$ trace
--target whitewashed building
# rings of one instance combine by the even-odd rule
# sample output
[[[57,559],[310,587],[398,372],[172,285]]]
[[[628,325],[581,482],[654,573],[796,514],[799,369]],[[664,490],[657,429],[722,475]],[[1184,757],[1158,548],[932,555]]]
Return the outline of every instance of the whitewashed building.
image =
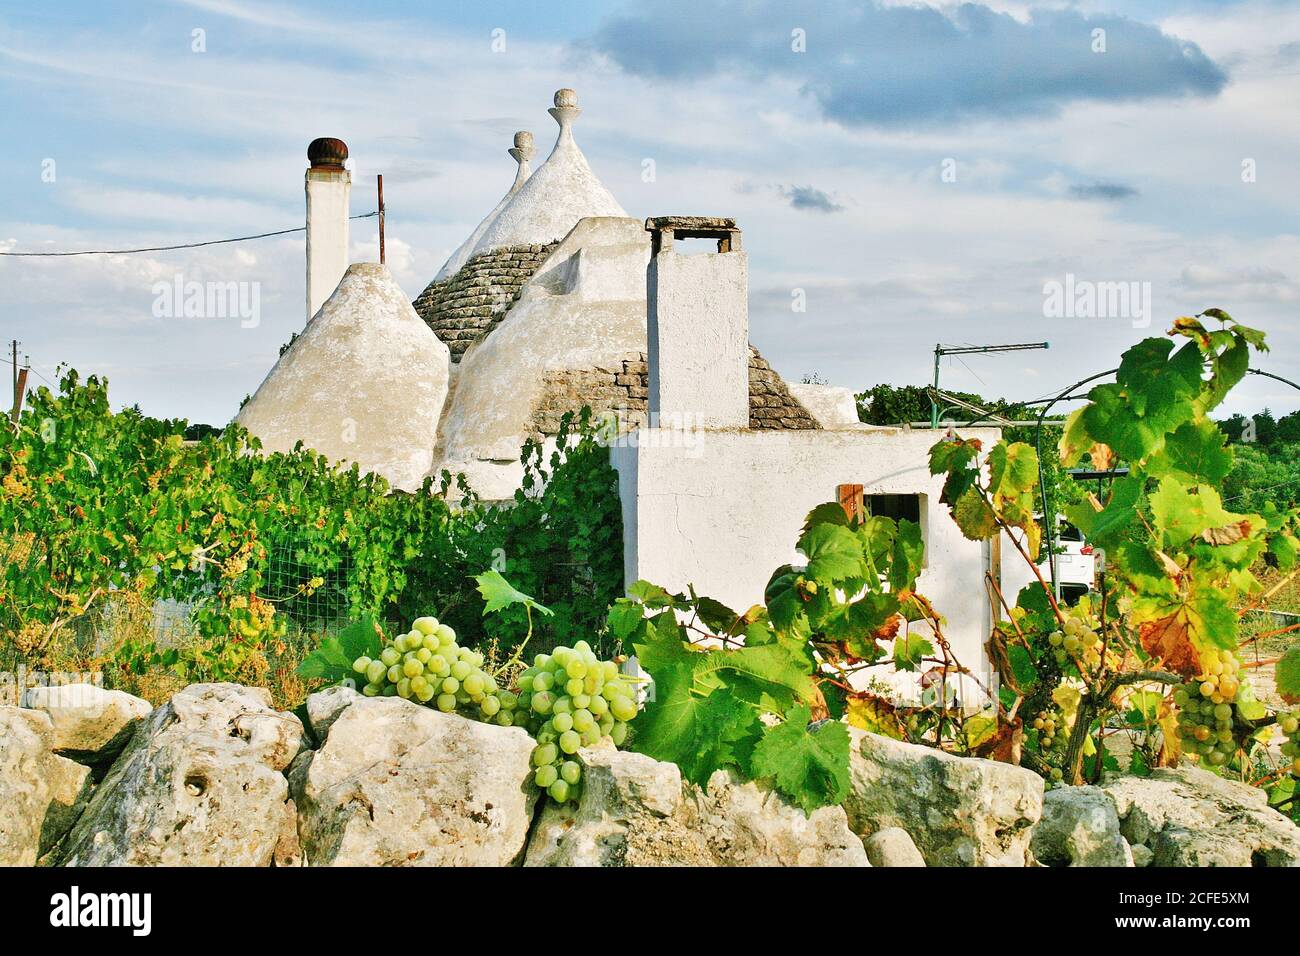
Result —
[[[987,673],[982,645],[991,619],[984,574],[999,574],[995,552],[963,538],[939,501],[940,482],[927,473],[932,432],[862,425],[850,389],[786,383],[749,344],[747,262],[740,229],[733,220],[713,217],[630,217],[592,171],[572,133],[580,110],[573,90],[559,90],[550,113],[560,128],[549,158],[532,172],[532,134],[517,132],[511,152],[519,169],[508,191],[411,304],[394,304],[392,278],[375,263],[341,269],[338,242],[346,249],[347,180],[334,169],[318,170],[318,160],[338,166],[341,142],[316,141],[307,175],[309,296],[330,273],[337,286],[237,417],[271,449],[288,449],[297,441],[380,474],[406,491],[446,469],[463,475],[485,499],[508,499],[519,485],[523,444],[555,433],[562,414],[585,407],[619,417],[624,436],[610,449],[623,503],[626,580],[644,578],[677,590],[689,586],[742,610],[759,601],[772,570],[797,558],[792,548],[808,510],[835,497],[840,485],[859,485],[871,510],[921,522],[927,561],[918,587],[949,617],[948,639],[964,664]],[[341,363],[358,372],[348,393],[324,394],[344,378],[303,374]],[[683,256],[683,239],[714,241],[717,251]],[[361,368],[357,343],[365,340],[375,368]],[[974,429],[990,445],[998,431]],[[368,310],[383,321],[364,322]]]

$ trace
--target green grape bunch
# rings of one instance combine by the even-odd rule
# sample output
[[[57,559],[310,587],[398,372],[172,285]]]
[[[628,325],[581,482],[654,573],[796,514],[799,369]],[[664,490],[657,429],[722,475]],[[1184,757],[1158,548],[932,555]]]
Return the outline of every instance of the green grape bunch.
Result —
[[[1048,641],[1058,665],[1063,666],[1072,661],[1082,669],[1094,672],[1102,662],[1103,643],[1099,633],[1085,613],[1073,607],[1064,621],[1062,628],[1049,634]],[[1108,661],[1113,662],[1114,654],[1107,654]]]
[[[575,755],[580,748],[594,746],[607,737],[618,747],[627,739],[629,722],[639,713],[634,681],[622,675],[616,662],[599,660],[586,641],[556,648],[549,654],[539,654],[518,679],[518,693],[502,688],[494,675],[483,669],[484,655],[457,644],[455,630],[433,617],[416,618],[410,631],[386,641],[378,657],[357,657],[352,670],[365,680],[361,693],[368,697],[396,696],[475,720],[525,728],[538,742],[531,755],[532,782],[559,804],[579,796],[583,769]]]
[[[1293,777],[1300,778],[1300,710],[1285,712],[1277,714],[1277,721],[1279,728],[1287,738],[1281,747],[1281,754],[1289,760],[1288,770]]]
[[[1254,732],[1253,726],[1243,720],[1237,721],[1240,708],[1255,702],[1249,684],[1239,679],[1240,662],[1233,651],[1224,649],[1209,657],[1202,674],[1173,690],[1173,700],[1179,709],[1178,732],[1185,751],[1196,756],[1211,767],[1221,767],[1228,763],[1242,745],[1240,737]]]
[[[518,713],[518,696],[500,687],[493,675],[483,669],[483,654],[457,644],[455,630],[432,617],[421,617],[414,621],[410,632],[398,635],[388,642],[377,658],[361,657],[353,663],[353,670],[367,680],[361,691],[366,696],[397,696],[431,706],[445,713],[458,712],[465,716],[503,726],[526,725],[527,714]]]
[[[560,804],[580,794],[582,767],[572,756],[582,747],[592,747],[608,736],[615,746],[621,746],[627,737],[629,723],[638,713],[635,684],[622,675],[616,662],[599,660],[585,640],[571,647],[559,646],[549,654],[539,654],[519,678],[519,709],[533,714],[530,727],[538,744],[532,755],[534,783]]]

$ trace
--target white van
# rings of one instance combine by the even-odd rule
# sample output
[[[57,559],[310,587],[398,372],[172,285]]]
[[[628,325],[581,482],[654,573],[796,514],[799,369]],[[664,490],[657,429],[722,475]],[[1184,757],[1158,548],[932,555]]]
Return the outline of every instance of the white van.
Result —
[[[1065,603],[1072,604],[1095,588],[1097,556],[1080,531],[1062,518],[1058,518],[1055,561],[1060,594]],[[1015,604],[1016,596],[1026,586],[1037,581],[1033,572],[1010,543],[1004,543],[1002,550],[1002,575],[1001,588],[1009,603]],[[1038,567],[1043,579],[1050,584],[1052,579],[1049,556],[1044,553]]]

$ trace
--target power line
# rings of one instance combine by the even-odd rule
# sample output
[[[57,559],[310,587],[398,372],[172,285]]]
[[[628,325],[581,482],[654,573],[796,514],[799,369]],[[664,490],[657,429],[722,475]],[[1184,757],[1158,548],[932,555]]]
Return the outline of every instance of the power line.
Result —
[[[0,256],[15,257],[65,257],[89,255],[121,255],[195,248],[220,244],[225,244],[291,234],[305,231],[306,226],[240,237],[166,246],[114,250],[99,250],[44,252],[0,252]],[[378,215],[378,210],[366,214],[348,217],[353,220],[371,218]]]

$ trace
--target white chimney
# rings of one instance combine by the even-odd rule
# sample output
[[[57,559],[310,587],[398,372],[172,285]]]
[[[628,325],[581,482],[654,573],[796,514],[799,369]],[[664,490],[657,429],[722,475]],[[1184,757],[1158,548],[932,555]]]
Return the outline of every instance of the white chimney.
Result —
[[[350,172],[343,166],[348,154],[347,146],[342,140],[331,138],[318,138],[308,146],[308,157],[311,164],[305,175],[306,207],[306,276],[307,320],[311,319],[338,285],[348,265]]]
[[[649,414],[651,427],[747,428],[749,421],[749,357],[747,291],[747,258],[741,247],[741,235],[733,219],[705,217],[659,217],[646,220],[646,229],[652,233],[652,255],[647,271]],[[674,239],[703,238],[717,240],[717,253],[681,255],[674,249]]]

